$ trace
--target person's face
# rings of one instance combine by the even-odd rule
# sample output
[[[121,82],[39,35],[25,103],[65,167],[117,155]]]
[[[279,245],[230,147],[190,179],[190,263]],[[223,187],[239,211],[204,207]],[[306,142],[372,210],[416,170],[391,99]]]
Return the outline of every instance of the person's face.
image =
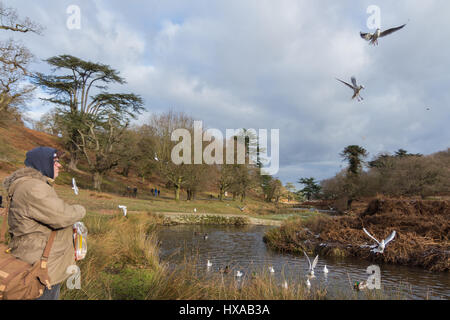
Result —
[[[55,158],[54,161],[54,178],[52,179],[56,179],[59,174],[59,172],[61,169],[62,165],[60,163],[58,158]]]

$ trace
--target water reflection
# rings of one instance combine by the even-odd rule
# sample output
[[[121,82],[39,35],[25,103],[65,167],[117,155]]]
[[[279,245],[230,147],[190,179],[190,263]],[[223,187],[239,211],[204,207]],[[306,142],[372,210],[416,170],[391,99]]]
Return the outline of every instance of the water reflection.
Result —
[[[195,266],[199,271],[211,274],[221,272],[237,279],[240,285],[245,279],[250,279],[255,272],[259,274],[269,274],[281,286],[306,285],[306,276],[309,266],[307,259],[303,256],[288,254],[281,254],[268,249],[262,240],[265,232],[272,227],[264,226],[214,226],[180,225],[168,227],[159,227],[158,236],[162,242],[160,255],[163,260],[168,261],[173,268],[187,258],[194,257]],[[433,273],[419,268],[391,265],[380,265],[381,271],[381,286],[384,292],[394,294],[400,289],[399,298],[418,299],[450,299],[450,278],[448,273]],[[310,280],[311,288],[322,288],[327,287],[331,297],[339,298],[339,292],[345,291],[352,292],[355,281],[367,281],[369,275],[365,272],[372,263],[363,260],[319,257],[315,272],[315,278]],[[323,269],[326,264],[329,273],[324,273]],[[236,277],[237,270],[242,272],[242,276]],[[273,274],[268,268],[273,267]]]

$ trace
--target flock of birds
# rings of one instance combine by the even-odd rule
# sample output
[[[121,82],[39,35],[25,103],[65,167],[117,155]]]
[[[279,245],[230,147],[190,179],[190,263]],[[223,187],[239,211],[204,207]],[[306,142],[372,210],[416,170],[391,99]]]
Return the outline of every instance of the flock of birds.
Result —
[[[369,42],[370,45],[378,45],[378,39],[384,37],[404,28],[407,24],[403,24],[403,25],[382,31],[378,28],[374,33],[366,33],[360,32],[361,38]],[[353,76],[351,79],[351,84],[347,82],[337,78],[336,79],[348,87],[353,90],[352,100],[356,98],[359,102],[364,100],[360,94],[362,90],[366,88],[362,85],[358,85],[355,77]]]
[[[386,247],[391,241],[393,241],[396,235],[395,229],[387,238],[380,241],[370,234],[364,227],[363,230],[376,244],[369,246],[371,248],[370,252],[377,254],[383,254]],[[303,252],[306,258],[309,266],[306,275],[306,279],[305,283],[308,290],[311,288],[311,284],[310,280],[316,278],[315,269],[319,260],[319,255],[317,255],[312,262],[304,250]],[[355,281],[353,288],[356,290],[365,290],[367,287],[367,281]],[[219,269],[219,272],[223,274],[227,274],[231,272],[231,269],[229,265],[226,265],[224,269]],[[243,277],[244,273],[239,270],[235,271],[235,277],[240,280]],[[323,275],[327,278],[329,270],[325,264],[322,270]],[[208,258],[207,263],[207,270],[210,271],[212,266],[212,263]],[[268,267],[270,274],[275,274],[275,270],[273,266]],[[288,284],[286,279],[282,285],[281,285],[284,289],[288,289]],[[202,236],[206,241],[208,237],[206,233]],[[198,235],[200,233],[196,232],[194,234]]]
[[[395,229],[387,238],[380,241],[373,236],[363,227],[363,230],[376,244],[369,246],[371,252],[377,254],[383,254],[386,247],[391,241],[393,241],[396,235]],[[309,267],[306,275],[307,275],[306,285],[308,289],[311,287],[310,279],[314,279],[315,277],[314,269],[316,268],[318,262],[319,256],[317,255],[312,262],[304,250],[303,252],[309,264]],[[354,287],[357,290],[362,290],[366,288],[367,284],[363,281],[361,282],[355,282]],[[76,184],[75,178],[72,178],[72,188],[74,191],[75,195],[79,195],[79,190]],[[127,217],[127,207],[123,205],[119,205],[118,208],[122,210],[124,216]],[[219,271],[224,274],[228,274],[231,270],[228,265],[224,268]],[[236,278],[241,278],[244,274],[238,269],[235,274]],[[327,278],[329,271],[326,265],[323,268],[323,273]],[[207,260],[207,270],[210,270],[212,266],[212,262],[209,260]],[[269,270],[269,274],[275,274],[275,269],[270,265]],[[286,280],[281,286],[286,289],[289,287]],[[204,233],[202,236],[204,240],[208,240],[208,234]],[[199,235],[199,233],[195,231],[194,235]],[[196,208],[194,208],[194,212],[196,212]],[[242,210],[246,208],[243,206]]]

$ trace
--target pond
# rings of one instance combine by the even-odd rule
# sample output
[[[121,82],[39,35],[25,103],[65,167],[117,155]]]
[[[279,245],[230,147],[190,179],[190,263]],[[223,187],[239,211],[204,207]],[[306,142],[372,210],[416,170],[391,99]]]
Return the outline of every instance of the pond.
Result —
[[[200,225],[177,225],[158,227],[158,238],[161,242],[160,255],[161,259],[168,262],[173,267],[183,262],[187,258],[195,258],[196,266],[200,272],[216,272],[228,265],[234,273],[238,270],[244,273],[244,277],[250,277],[252,272],[263,272],[273,265],[275,272],[272,276],[281,284],[286,280],[290,285],[307,280],[305,276],[309,265],[307,259],[303,256],[281,253],[268,249],[263,240],[263,236],[270,226],[222,226]],[[450,299],[450,277],[448,273],[434,273],[418,268],[394,265],[379,265],[381,273],[381,287],[385,292],[394,293],[401,293],[398,298],[417,299]],[[373,264],[369,261],[346,258],[319,257],[319,261],[315,270],[316,278],[311,280],[312,287],[326,287],[330,298],[342,298],[342,292],[352,292],[352,286],[355,281],[363,281],[368,279],[369,275],[365,270]],[[327,276],[323,273],[323,268],[326,264],[329,272]],[[211,268],[206,267],[208,259],[212,264]],[[203,237],[207,233],[207,240]]]

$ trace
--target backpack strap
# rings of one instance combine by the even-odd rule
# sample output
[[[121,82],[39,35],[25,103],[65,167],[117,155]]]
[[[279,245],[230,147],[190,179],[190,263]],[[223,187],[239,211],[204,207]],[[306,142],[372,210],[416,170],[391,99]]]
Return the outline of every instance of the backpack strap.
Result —
[[[52,231],[50,235],[42,255],[41,260],[41,268],[46,268],[49,255],[54,241],[56,236],[56,231]],[[1,228],[0,241],[0,242],[4,242],[6,245],[6,238],[5,236],[6,232],[7,220],[10,207],[10,204],[12,200],[12,195],[8,195],[8,199],[6,209]]]
[[[7,222],[10,205],[12,199],[12,195],[8,195],[7,202],[7,203],[4,216],[0,233],[0,243],[2,242],[6,243],[6,237],[5,237]]]
[[[56,236],[56,231],[52,231],[47,242],[45,249],[44,248],[43,254],[41,258],[41,266],[42,268],[46,268],[48,259],[51,249],[52,246]]]

